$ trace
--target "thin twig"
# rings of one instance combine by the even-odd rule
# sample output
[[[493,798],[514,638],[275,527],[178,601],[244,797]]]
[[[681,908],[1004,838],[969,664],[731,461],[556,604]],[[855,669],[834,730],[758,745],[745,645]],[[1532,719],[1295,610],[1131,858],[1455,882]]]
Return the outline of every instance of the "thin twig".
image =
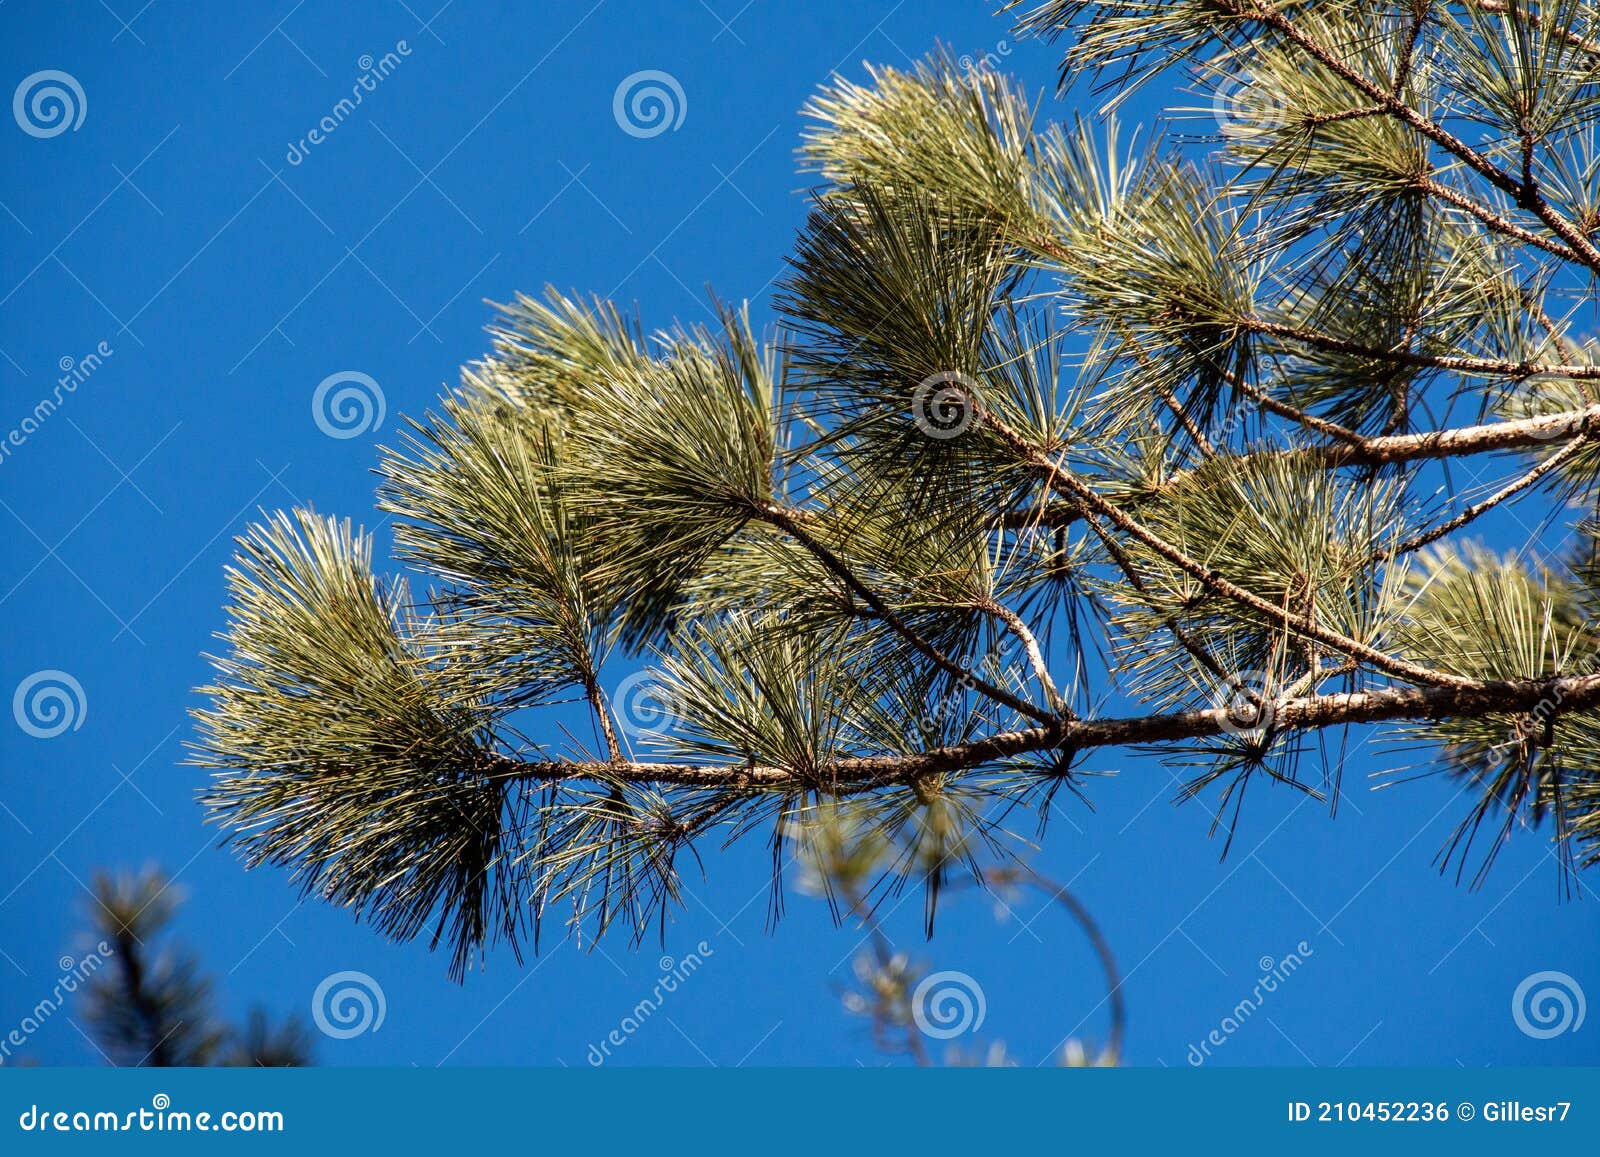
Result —
[[[1109,1016],[1107,1043],[1102,1058],[1116,1065],[1122,1054],[1127,1022],[1126,1002],[1122,990],[1122,979],[1110,944],[1090,911],[1066,885],[1058,884],[1028,866],[985,870],[981,878],[986,885],[999,886],[1020,881],[1034,886],[1047,893],[1069,913],[1088,939],[1099,961],[1106,985]]]
[[[888,625],[943,670],[995,700],[1036,721],[1049,722],[1053,715],[987,681],[951,659],[907,624],[874,592],[862,582],[836,554],[806,531],[784,506],[766,505],[753,509],[756,515],[789,535],[810,553],[859,597]]]
[[[1490,496],[1468,507],[1452,518],[1399,544],[1391,550],[1378,553],[1372,561],[1391,559],[1417,550],[1459,529],[1510,497],[1531,486],[1556,469],[1578,452],[1587,443],[1587,436],[1581,436]]]
[[[1014,431],[985,411],[982,419],[1023,459],[1032,463],[1061,492],[1082,502],[1116,527],[1142,543],[1217,594],[1258,612],[1268,619],[1398,677],[1419,683],[1462,686],[1472,682],[1460,676],[1436,671],[1390,656],[1354,639],[1318,625],[1304,615],[1281,608],[1243,588],[1172,545],[1060,467],[1055,460],[1035,449]]]
[[[1026,622],[1014,611],[997,600],[990,599],[981,604],[983,609],[1000,620],[1023,645],[1031,666],[1051,708],[1057,714],[1068,718],[1072,715],[1051,677],[1040,645]]]

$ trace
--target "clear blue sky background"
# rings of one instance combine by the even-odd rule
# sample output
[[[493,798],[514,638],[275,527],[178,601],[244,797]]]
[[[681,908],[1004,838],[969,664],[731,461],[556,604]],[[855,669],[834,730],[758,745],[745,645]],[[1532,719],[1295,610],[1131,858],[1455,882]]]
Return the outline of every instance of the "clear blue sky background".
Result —
[[[977,3],[584,0],[535,4],[466,0],[204,4],[11,0],[0,9],[0,96],[39,69],[64,69],[81,83],[88,109],[78,130],[39,140],[0,115],[0,426],[13,427],[54,387],[59,363],[109,343],[113,356],[0,466],[0,603],[6,622],[0,692],[44,668],[70,671],[88,701],[81,727],[48,741],[0,728],[0,1033],[15,1025],[55,983],[58,957],[76,952],[83,882],[96,866],[166,865],[191,895],[179,928],[216,972],[228,1006],[307,1012],[317,982],[336,970],[361,969],[382,983],[389,1012],[379,1032],[318,1044],[324,1064],[584,1064],[586,1052],[653,987],[662,954],[679,957],[704,938],[715,955],[617,1055],[624,1063],[877,1064],[865,1025],[838,1008],[857,934],[832,927],[820,901],[790,894],[784,923],[768,932],[764,848],[711,849],[663,946],[608,941],[592,952],[555,940],[523,967],[502,951],[458,988],[423,945],[390,945],[340,911],[298,899],[280,873],[245,873],[202,826],[182,746],[220,608],[231,539],[260,509],[305,503],[372,523],[373,451],[485,350],[485,301],[553,284],[639,302],[650,324],[704,318],[705,284],[770,320],[769,296],[805,207],[793,161],[803,101],[835,69],[860,78],[863,60],[905,65],[943,40],[958,54],[996,53],[1037,90],[1051,86],[1056,50],[1011,39],[1006,23]],[[1175,1065],[1253,989],[1261,960],[1310,946],[1303,968],[1215,1053],[1225,1064],[1564,1064],[1600,1061],[1600,1011],[1583,1030],[1543,1042],[1522,1035],[1511,1017],[1511,992],[1531,972],[1560,969],[1600,998],[1600,906],[1557,902],[1556,865],[1540,835],[1519,836],[1480,893],[1441,879],[1429,863],[1465,804],[1440,780],[1368,792],[1370,772],[1412,758],[1353,743],[1338,817],[1287,790],[1252,790],[1231,856],[1220,864],[1204,802],[1173,808],[1173,776],[1148,756],[1102,757],[1094,766],[1122,774],[1089,784],[1097,811],[1062,800],[1039,865],[1074,887],[1103,923],[1128,977],[1131,1063]],[[1083,938],[1035,896],[1010,920],[970,895],[946,906],[934,944],[920,943],[917,897],[889,917],[903,945],[979,980],[988,1000],[982,1040],[1003,1039],[1023,1063],[1040,1062],[1068,1035],[1103,1036],[1102,986]],[[672,73],[688,102],[681,128],[646,140],[621,132],[611,110],[618,81],[643,68]],[[314,386],[343,369],[378,381],[388,410],[377,434],[332,440],[311,419]],[[380,56],[404,39],[410,56],[300,165],[285,155],[352,87],[364,55]],[[99,1064],[69,1003],[23,1050],[45,1063]]]

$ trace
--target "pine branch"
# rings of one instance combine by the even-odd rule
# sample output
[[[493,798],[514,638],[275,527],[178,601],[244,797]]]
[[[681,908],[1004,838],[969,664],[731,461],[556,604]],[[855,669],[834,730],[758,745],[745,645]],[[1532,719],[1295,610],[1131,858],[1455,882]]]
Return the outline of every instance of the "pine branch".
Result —
[[[497,778],[548,783],[588,780],[779,793],[816,789],[825,782],[830,793],[847,794],[909,784],[922,778],[978,768],[1027,753],[1173,743],[1228,734],[1241,725],[1232,707],[1102,719],[1063,720],[1049,725],[995,734],[978,740],[907,755],[842,757],[813,775],[800,775],[782,766],[634,761],[621,763],[551,760],[521,761],[503,757],[494,761],[491,773]],[[1273,728],[1280,732],[1312,732],[1347,726],[1405,720],[1474,719],[1546,709],[1566,713],[1600,708],[1600,673],[1538,680],[1465,680],[1445,686],[1383,688],[1369,691],[1279,698],[1267,704]]]
[[[205,800],[250,864],[285,865],[305,889],[349,907],[392,936],[449,943],[454,971],[570,900],[573,926],[601,932],[621,916],[638,936],[682,894],[674,861],[714,826],[736,838],[839,795],[863,812],[863,838],[895,845],[900,881],[920,875],[931,910],[947,873],[997,845],[998,813],[1077,788],[1076,756],[1095,747],[1154,746],[1167,761],[1200,768],[1183,793],[1218,783],[1226,812],[1257,773],[1297,787],[1306,737],[1330,727],[1392,723],[1473,793],[1468,829],[1555,817],[1555,839],[1600,861],[1600,597],[1593,560],[1534,565],[1534,538],[1503,557],[1460,544],[1455,535],[1547,482],[1588,500],[1600,482],[1600,366],[1552,301],[1593,291],[1592,125],[1600,100],[1576,22],[1485,4],[1464,28],[1459,10],[1207,0],[1046,0],[1024,26],[1051,35],[1079,31],[1067,68],[1127,65],[1123,85],[1182,62],[1239,106],[1204,162],[1188,148],[1121,149],[1115,122],[1035,126],[1038,104],[1006,77],[944,57],[829,84],[809,107],[803,164],[824,179],[780,296],[782,338],[757,338],[744,312],[717,306],[720,325],[647,332],[613,305],[549,294],[504,309],[491,356],[382,463],[381,507],[396,515],[400,559],[428,578],[426,595],[373,574],[370,537],[304,511],[251,531],[229,576],[229,627],[196,758],[219,773]],[[1427,467],[1506,453],[1529,458],[1515,478],[1433,526],[1414,493]],[[652,663],[661,726],[625,743],[600,678],[614,649]],[[604,751],[540,742],[538,712],[581,692]],[[1090,703],[1124,694],[1126,715],[1080,719],[1062,691]],[[1073,677],[1058,677],[1045,642],[1066,624]],[[1544,46],[1532,64],[1495,38],[1523,14],[1516,35]],[[1477,402],[1477,424],[1451,425],[1463,398]]]
[[[1304,34],[1289,17],[1258,2],[1235,6],[1235,14],[1255,19],[1285,36],[1325,67],[1431,141],[1446,150],[1515,199],[1519,206],[1532,212],[1592,270],[1600,272],[1600,251],[1576,225],[1559,214],[1545,199],[1531,179],[1516,177],[1393,93],[1388,92],[1348,66],[1331,51]]]
[[[623,753],[614,725],[610,709],[600,688],[596,675],[591,671],[585,671],[582,680],[584,691],[597,725],[601,731],[607,751],[612,762],[619,762],[623,757]]]
[[[1258,403],[1264,411],[1293,421],[1309,430],[1326,435],[1338,441],[1357,446],[1365,446],[1368,440],[1366,436],[1274,398],[1268,393],[1237,375],[1229,374],[1224,377],[1232,387]]]
[[[1521,4],[1507,0],[1462,0],[1467,4],[1483,12],[1508,16],[1517,21],[1537,25],[1537,17]],[[1568,43],[1600,60],[1600,41],[1569,29],[1557,28],[1556,33]]]
[[[1106,988],[1109,1022],[1108,1035],[1099,1063],[1116,1065],[1122,1056],[1128,1016],[1122,977],[1109,941],[1090,911],[1067,885],[1060,884],[1028,868],[999,868],[983,872],[982,881],[988,887],[1002,887],[1018,883],[1030,884],[1047,893],[1051,899],[1065,909],[1087,938],[1100,964]]]
[[[1422,177],[1417,179],[1417,187],[1427,194],[1467,213],[1496,232],[1521,243],[1533,246],[1565,261],[1576,262],[1583,260],[1579,253],[1564,243],[1524,228],[1487,206],[1431,177]]]
[[[1077,500],[1131,537],[1136,539],[1217,594],[1260,614],[1266,622],[1278,624],[1363,661],[1382,671],[1415,682],[1445,686],[1462,686],[1465,681],[1446,672],[1434,671],[1384,653],[1365,644],[1314,623],[1304,615],[1281,608],[1243,588],[1166,541],[1107,500],[988,414],[983,418],[1019,456],[1030,463],[1058,492]]]
[[[260,1008],[253,1009],[242,1028],[220,1020],[214,1009],[214,985],[191,953],[162,941],[182,902],[164,874],[151,868],[137,874],[110,875],[98,871],[93,878],[89,915],[95,936],[109,949],[109,966],[88,978],[86,1018],[114,1063],[139,1067],[204,1066],[300,1066],[312,1063],[312,1046],[306,1024],[291,1015],[275,1025]]]
[[[1313,462],[1328,468],[1391,466],[1423,461],[1456,459],[1501,452],[1548,447],[1565,442],[1561,465],[1568,461],[1578,448],[1600,436],[1600,403],[1578,410],[1411,434],[1371,436],[1355,435],[1355,440],[1248,452],[1229,456],[1238,463],[1267,459]],[[1050,505],[1006,513],[1001,522],[1007,529],[1023,529],[1036,525],[1054,527],[1071,526],[1083,517],[1081,504],[1070,501],[1060,506]],[[1143,498],[1150,498],[1181,484],[1187,473],[1179,471]],[[1549,473],[1554,467],[1541,468],[1528,485]],[[1518,486],[1494,504],[1526,487]],[[1049,468],[1038,462],[1042,473],[1048,475]],[[1064,492],[1070,499],[1077,494],[1070,489]]]
[[[1399,365],[1447,370],[1457,373],[1521,379],[1538,376],[1544,376],[1584,380],[1600,378],[1600,366],[1507,361],[1503,359],[1420,353],[1410,350],[1377,347],[1258,317],[1242,317],[1237,323],[1241,329],[1357,358],[1389,362]]]

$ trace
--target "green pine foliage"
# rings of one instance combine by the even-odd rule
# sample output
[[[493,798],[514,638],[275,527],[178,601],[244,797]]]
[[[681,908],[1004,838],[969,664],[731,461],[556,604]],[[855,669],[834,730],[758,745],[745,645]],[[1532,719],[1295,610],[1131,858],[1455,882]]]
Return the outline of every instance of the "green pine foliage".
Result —
[[[744,310],[713,304],[714,323],[654,331],[613,304],[551,291],[501,307],[489,355],[380,459],[379,507],[394,518],[399,560],[424,586],[377,577],[367,535],[308,510],[276,516],[241,539],[216,678],[200,711],[196,762],[217,772],[204,803],[249,863],[286,865],[307,890],[368,918],[389,935],[447,945],[457,975],[491,943],[520,944],[550,917],[586,935],[655,928],[678,898],[680,862],[731,839],[768,838],[780,871],[789,845],[839,808],[885,870],[860,890],[926,887],[928,918],[952,878],[980,879],[1028,848],[1017,821],[1065,789],[1087,795],[1094,748],[1130,745],[1189,771],[1188,785],[1230,829],[1251,781],[1337,798],[1342,729],[1374,728],[1395,772],[1453,776],[1465,814],[1444,862],[1486,859],[1519,828],[1540,828],[1570,866],[1600,862],[1600,583],[1592,523],[1600,474],[1600,366],[1592,340],[1600,259],[1600,5],[1584,2],[1053,0],[1019,14],[1021,29],[1063,45],[1062,86],[1100,111],[1053,124],[1018,82],[946,56],[828,84],[808,106],[800,166],[820,183],[777,299],[782,326],[759,335]],[[1118,124],[1119,98],[1162,75],[1196,98],[1163,133]],[[566,735],[549,720],[569,700],[591,712],[593,740]]]

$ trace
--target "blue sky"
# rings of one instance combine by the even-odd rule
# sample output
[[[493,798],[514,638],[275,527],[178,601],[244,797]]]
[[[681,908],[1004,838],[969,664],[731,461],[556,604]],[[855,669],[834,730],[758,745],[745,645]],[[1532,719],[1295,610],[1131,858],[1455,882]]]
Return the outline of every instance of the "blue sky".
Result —
[[[866,1026],[838,1007],[859,934],[832,926],[820,901],[791,893],[782,924],[769,931],[765,847],[710,848],[663,945],[606,941],[593,951],[553,939],[523,966],[501,951],[458,987],[424,945],[390,945],[340,911],[300,899],[280,872],[245,873],[202,824],[182,746],[220,611],[231,540],[261,509],[307,504],[371,524],[374,452],[484,351],[489,301],[553,285],[638,302],[649,325],[705,319],[706,285],[771,320],[770,294],[806,207],[794,161],[803,101],[836,69],[859,78],[864,60],[905,65],[942,41],[958,54],[993,54],[1038,91],[1052,84],[1056,49],[1015,41],[983,3],[705,1],[700,3],[280,0],[240,5],[12,0],[0,9],[0,90],[46,69],[68,73],[82,90],[82,124],[47,137],[0,118],[0,426],[13,429],[91,353],[101,361],[0,464],[0,603],[7,625],[0,684],[7,697],[36,671],[66,671],[84,692],[78,726],[48,740],[0,727],[0,1033],[54,985],[60,957],[76,953],[83,883],[95,867],[162,863],[190,894],[178,931],[204,955],[233,1011],[253,1001],[303,1014],[325,976],[358,969],[382,984],[388,1012],[379,1031],[318,1044],[322,1064],[585,1064],[586,1055],[654,986],[664,964],[708,942],[706,962],[614,1056],[620,1064],[878,1064]],[[1288,790],[1253,790],[1226,862],[1203,802],[1173,808],[1173,775],[1149,757],[1104,755],[1092,766],[1121,774],[1089,784],[1095,810],[1062,801],[1037,862],[1076,891],[1100,919],[1127,976],[1130,1063],[1177,1065],[1252,992],[1263,965],[1302,951],[1304,963],[1212,1056],[1221,1064],[1563,1064],[1600,1062],[1600,1023],[1547,1041],[1524,1036],[1511,1017],[1511,993],[1530,973],[1561,970],[1600,994],[1600,906],[1558,901],[1555,863],[1540,835],[1519,835],[1479,893],[1440,877],[1430,863],[1465,805],[1439,780],[1368,792],[1370,773],[1414,756],[1381,756],[1355,736],[1338,816]],[[934,943],[920,943],[920,900],[893,911],[888,925],[906,948],[980,982],[988,1011],[977,1040],[1002,1039],[1023,1064],[1042,1061],[1068,1036],[1104,1036],[1102,990],[1088,945],[1041,897],[1023,897],[1012,918],[968,894],[946,905]],[[624,133],[612,113],[618,83],[643,69],[669,73],[682,90],[683,123],[654,137]],[[311,410],[317,384],[346,370],[368,376],[384,396],[381,426],[348,439],[325,436]],[[46,1063],[99,1064],[69,1005],[28,1041],[27,1054]],[[322,141],[292,152],[386,52],[396,61]]]

